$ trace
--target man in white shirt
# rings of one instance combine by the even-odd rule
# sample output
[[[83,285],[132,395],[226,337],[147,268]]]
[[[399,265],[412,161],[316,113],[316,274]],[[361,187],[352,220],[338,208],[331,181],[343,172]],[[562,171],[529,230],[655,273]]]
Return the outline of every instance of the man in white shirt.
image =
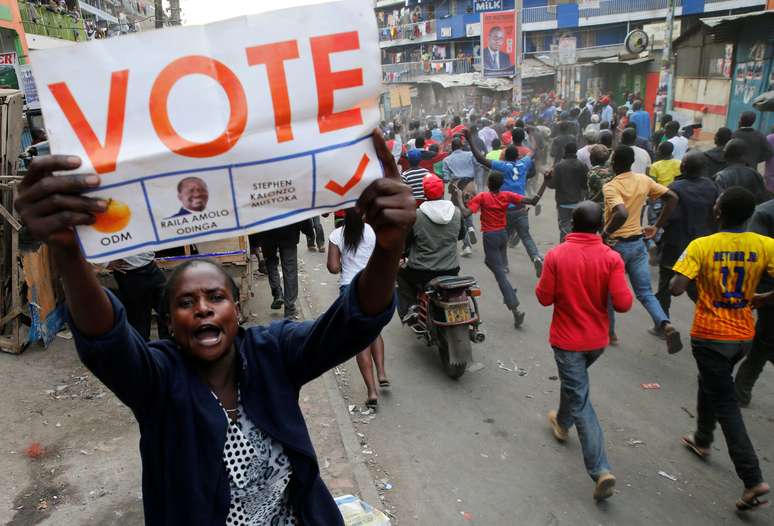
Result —
[[[669,142],[670,142],[674,145],[673,158],[682,161],[682,160],[688,149],[688,140],[679,134],[680,128],[680,124],[675,121],[671,121],[665,125],[665,136]]]
[[[647,171],[652,162],[650,156],[646,150],[635,145],[637,134],[636,130],[632,128],[626,128],[623,132],[621,138],[621,143],[632,148],[635,158],[631,170],[633,172],[641,174],[647,174]]]

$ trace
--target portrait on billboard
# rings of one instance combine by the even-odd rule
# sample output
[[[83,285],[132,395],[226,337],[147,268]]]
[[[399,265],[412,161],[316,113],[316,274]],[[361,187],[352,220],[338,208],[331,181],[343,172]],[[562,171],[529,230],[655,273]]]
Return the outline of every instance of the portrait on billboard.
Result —
[[[516,52],[515,23],[514,11],[489,12],[481,14],[481,60],[484,77],[512,77],[515,72],[515,58]]]

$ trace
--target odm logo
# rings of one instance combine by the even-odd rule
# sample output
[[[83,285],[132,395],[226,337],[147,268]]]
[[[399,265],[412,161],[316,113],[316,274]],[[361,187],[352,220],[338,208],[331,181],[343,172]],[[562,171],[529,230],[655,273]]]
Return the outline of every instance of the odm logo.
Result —
[[[96,215],[96,222],[91,226],[101,233],[114,233],[124,229],[128,225],[131,218],[131,210],[127,204],[112,198],[108,200],[108,205],[106,211]]]

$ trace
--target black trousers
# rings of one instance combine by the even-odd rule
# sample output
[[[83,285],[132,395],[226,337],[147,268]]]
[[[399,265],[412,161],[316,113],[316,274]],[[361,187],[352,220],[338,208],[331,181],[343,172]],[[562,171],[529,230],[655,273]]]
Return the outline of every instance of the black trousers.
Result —
[[[722,353],[715,349],[693,342],[693,354],[699,370],[697,406],[697,431],[695,435],[696,444],[701,447],[709,447],[712,442],[716,424],[719,423],[727,444],[729,454],[739,477],[744,483],[746,488],[753,487],[763,481],[757,456],[748,435],[734,389],[733,370],[736,363],[743,358],[750,348],[749,342],[739,343],[736,350],[728,353]]]
[[[758,317],[752,349],[737,371],[735,383],[737,397],[741,404],[748,405],[752,397],[752,390],[767,361],[774,364],[774,308],[769,307],[758,310]]]
[[[433,279],[440,276],[458,276],[460,268],[436,271],[415,269],[406,267],[400,269],[397,276],[398,296],[398,312],[401,318],[407,314],[409,308],[416,303],[417,294],[420,288]]]
[[[150,338],[152,314],[153,309],[159,314],[166,280],[164,275],[155,262],[151,263],[143,267],[123,272],[115,271],[114,276],[117,283],[122,302],[126,310],[128,321],[147,342]],[[169,339],[169,334],[166,323],[159,319],[158,328],[159,339]]]
[[[659,266],[659,276],[658,289],[655,296],[668,318],[669,318],[672,297],[669,288],[670,281],[675,274],[671,267],[663,266]],[[695,281],[691,281],[686,290],[688,297],[695,303],[698,296]]]

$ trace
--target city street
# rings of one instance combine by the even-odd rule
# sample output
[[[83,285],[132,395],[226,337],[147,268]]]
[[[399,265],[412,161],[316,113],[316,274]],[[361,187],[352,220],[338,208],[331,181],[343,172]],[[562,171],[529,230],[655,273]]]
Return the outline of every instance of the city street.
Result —
[[[646,332],[650,319],[636,300],[632,312],[619,317],[620,346],[609,348],[591,370],[592,400],[604,430],[610,462],[618,479],[616,496],[599,506],[592,500],[593,485],[585,471],[575,431],[566,445],[556,443],[546,423],[546,412],[556,407],[559,390],[556,368],[547,340],[551,309],[540,307],[534,295],[535,273],[521,246],[509,250],[511,277],[527,315],[523,330],[513,330],[510,313],[504,309],[493,276],[484,265],[482,249],[477,246],[471,259],[463,259],[463,273],[477,277],[482,288],[486,342],[474,348],[474,359],[485,367],[454,382],[443,374],[436,350],[428,348],[394,319],[384,334],[387,368],[393,387],[380,398],[378,414],[370,420],[357,412],[352,416],[356,430],[364,436],[363,457],[371,462],[375,481],[388,480],[393,489],[384,492],[384,508],[394,514],[398,525],[466,524],[577,525],[678,525],[739,524],[733,503],[742,491],[719,432],[711,460],[703,464],[680,445],[679,438],[695,426],[696,367],[687,344],[693,306],[686,296],[678,299],[672,310],[687,347],[678,355],[668,356],[663,343]],[[758,382],[751,407],[743,411],[751,437],[758,451],[765,477],[774,477],[774,400],[774,370],[769,365]],[[337,292],[336,279],[324,269],[324,255],[303,254],[315,306],[329,302]],[[543,197],[543,213],[535,220],[531,213],[532,231],[542,252],[548,250],[558,238],[552,192]],[[348,403],[363,405],[366,391],[354,360],[345,365]],[[748,515],[747,524],[772,524],[774,510],[767,509]],[[515,364],[529,372],[525,377],[499,368],[498,361],[511,370]],[[660,383],[661,390],[643,390],[640,383]]]

